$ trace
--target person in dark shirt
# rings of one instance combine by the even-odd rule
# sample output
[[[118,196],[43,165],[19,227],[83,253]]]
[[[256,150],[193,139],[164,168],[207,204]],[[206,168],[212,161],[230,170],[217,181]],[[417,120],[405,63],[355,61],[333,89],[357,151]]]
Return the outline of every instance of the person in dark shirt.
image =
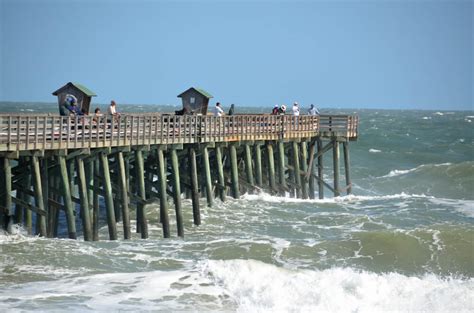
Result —
[[[234,106],[235,108],[234,104],[231,104],[231,106],[229,110],[228,115],[233,115],[235,114],[235,110]]]
[[[278,105],[275,105],[273,109],[272,108],[272,113],[270,114],[274,115],[278,115],[279,113],[279,109]]]

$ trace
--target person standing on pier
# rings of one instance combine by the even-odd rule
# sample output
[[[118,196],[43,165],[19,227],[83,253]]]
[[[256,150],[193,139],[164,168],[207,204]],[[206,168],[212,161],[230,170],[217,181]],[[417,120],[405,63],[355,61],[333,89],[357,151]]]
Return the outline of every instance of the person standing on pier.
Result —
[[[224,112],[220,104],[220,102],[217,102],[214,110],[214,116],[223,116],[224,114]]]
[[[272,110],[272,115],[278,115],[279,113],[279,109],[278,105],[275,105],[273,109]]]
[[[235,114],[235,105],[233,104],[231,104],[231,106],[229,110],[228,115],[230,116]]]
[[[297,102],[294,102],[292,110],[293,111],[293,115],[295,116],[299,116],[300,114],[300,110]]]
[[[284,103],[279,109],[279,114],[281,115],[285,115],[286,111],[286,106]]]
[[[113,100],[112,100],[109,106],[107,111],[107,115],[110,117],[106,119],[110,122],[113,120],[110,118],[113,118],[114,122],[118,122],[120,115],[120,114],[117,110],[116,106],[116,102]]]
[[[313,105],[315,104],[311,104],[310,107],[310,109],[308,111],[308,115],[319,115],[320,113],[318,109]]]

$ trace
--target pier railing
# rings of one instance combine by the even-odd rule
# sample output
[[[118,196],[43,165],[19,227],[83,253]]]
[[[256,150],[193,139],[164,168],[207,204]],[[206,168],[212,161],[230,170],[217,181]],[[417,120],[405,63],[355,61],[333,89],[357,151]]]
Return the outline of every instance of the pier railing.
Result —
[[[307,138],[317,136],[330,138],[337,137],[343,137],[349,140],[356,140],[358,132],[358,116],[344,115],[296,116],[284,115],[244,115],[224,116],[220,117],[187,115],[181,116],[161,114],[124,114],[119,117],[105,116],[98,117],[88,116],[65,117],[56,115],[38,114],[34,115],[18,114],[0,114],[0,151],[44,150],[61,149],[92,148],[134,145],[173,144],[213,142],[227,142],[249,140],[273,140]]]

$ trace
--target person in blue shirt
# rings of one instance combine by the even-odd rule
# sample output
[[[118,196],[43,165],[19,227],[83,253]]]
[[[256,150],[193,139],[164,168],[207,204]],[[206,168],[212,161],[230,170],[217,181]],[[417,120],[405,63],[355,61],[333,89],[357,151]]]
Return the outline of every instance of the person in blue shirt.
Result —
[[[318,115],[320,114],[318,110],[314,105],[315,104],[311,104],[310,107],[310,109],[308,111],[308,115]]]

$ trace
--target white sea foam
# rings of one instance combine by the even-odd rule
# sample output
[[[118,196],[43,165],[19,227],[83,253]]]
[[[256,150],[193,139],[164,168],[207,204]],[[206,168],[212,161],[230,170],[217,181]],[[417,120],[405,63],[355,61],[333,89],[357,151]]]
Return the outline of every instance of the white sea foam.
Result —
[[[270,195],[266,193],[255,194],[253,195],[246,194],[241,197],[241,199],[253,201],[263,201],[271,203],[343,203],[348,202],[369,201],[378,200],[401,199],[428,198],[433,198],[432,196],[428,196],[423,194],[409,194],[402,192],[402,193],[390,195],[362,196],[364,195],[349,195],[331,198],[319,199],[303,199],[284,197],[279,197]]]
[[[373,149],[369,149],[369,152],[372,153],[378,153],[383,152],[381,150]]]
[[[380,312],[384,311],[463,312],[474,311],[474,303],[471,297],[474,287],[474,279],[442,278],[432,274],[419,277],[407,276],[396,273],[388,273],[380,274],[348,268],[335,268],[324,270],[309,270],[289,269],[252,260],[207,260],[196,263],[190,268],[182,270],[100,274],[77,278],[19,284],[5,288],[0,294],[0,310],[29,310],[106,311],[159,311],[171,308],[175,311],[226,311],[249,312]]]
[[[426,116],[421,119],[425,120],[431,120],[431,117],[426,117]]]
[[[448,166],[452,164],[450,163],[442,163],[440,164],[423,164],[415,168],[404,170],[400,170],[396,169],[391,171],[386,175],[380,177],[378,178],[383,178],[394,177],[406,174],[417,171],[423,168],[430,167],[430,166],[435,167]]]
[[[433,114],[436,115],[442,116],[445,114],[441,112],[437,112]]]
[[[426,275],[422,277],[410,277],[395,273],[379,274],[355,270],[348,268],[335,268],[321,271],[299,270],[290,270],[251,260],[232,260],[230,261],[209,261],[207,270],[214,278],[215,282],[225,290],[238,305],[238,311],[243,312],[351,312],[398,311],[420,311],[435,312],[460,311],[467,312],[474,309],[474,304],[471,300],[470,296],[474,287],[474,280],[442,279],[434,275]]]

